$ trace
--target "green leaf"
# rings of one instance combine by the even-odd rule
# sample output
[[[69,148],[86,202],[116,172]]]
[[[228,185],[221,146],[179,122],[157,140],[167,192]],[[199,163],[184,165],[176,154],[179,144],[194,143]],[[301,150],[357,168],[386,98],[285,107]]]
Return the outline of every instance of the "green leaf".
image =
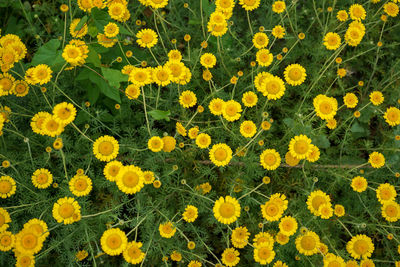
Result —
[[[312,139],[313,143],[319,148],[323,148],[325,149],[330,147],[330,143],[327,137],[325,136],[327,135],[319,135],[313,138]]]
[[[99,32],[103,32],[105,26],[110,22],[110,18],[107,12],[100,10],[97,8],[93,8],[91,12],[94,23],[97,28]]]
[[[356,123],[355,121],[350,129],[351,132],[356,133],[364,133],[365,131],[365,130],[356,120]]]
[[[170,117],[169,119],[170,114],[171,114],[169,110],[168,111],[156,110],[151,110],[153,111],[149,111],[148,114],[149,114],[156,120],[163,120],[163,119],[167,121],[170,121]]]
[[[293,128],[293,127],[295,123],[295,121],[291,118],[286,118],[284,119],[283,120],[284,124],[289,128]]]
[[[90,85],[92,86],[90,86],[87,87],[87,93],[89,101],[91,104],[95,104],[98,99],[99,95],[100,95],[100,91],[99,87]]]
[[[79,22],[75,28],[75,31],[80,31],[84,26],[88,20],[88,16],[86,15],[82,18],[81,18]]]
[[[57,71],[61,69],[61,68],[65,63],[64,59],[62,57],[62,51],[57,49],[60,47],[61,43],[58,39],[53,39],[48,42],[39,48],[35,54],[31,62],[31,65],[34,66],[41,64],[46,64],[50,66],[50,67],[53,71]]]
[[[203,10],[207,16],[211,16],[210,15],[213,11],[214,10],[213,5],[208,1],[210,0],[201,0],[201,2]]]
[[[120,95],[118,89],[112,87],[102,78],[96,74],[94,73],[92,73],[89,77],[90,81],[96,84],[100,89],[100,90],[103,94],[119,103],[121,103]]]
[[[89,24],[88,30],[88,34],[93,38],[95,38],[99,32],[96,26],[90,25]]]
[[[92,63],[94,66],[99,67],[101,66],[101,62],[98,54],[93,47],[89,46],[89,51],[88,56],[86,60],[88,63]]]
[[[102,67],[101,69],[104,77],[109,83],[112,86],[118,88],[120,87],[120,82],[124,82],[128,81],[128,75],[124,74],[122,74],[120,70],[117,70],[108,68],[104,68]]]

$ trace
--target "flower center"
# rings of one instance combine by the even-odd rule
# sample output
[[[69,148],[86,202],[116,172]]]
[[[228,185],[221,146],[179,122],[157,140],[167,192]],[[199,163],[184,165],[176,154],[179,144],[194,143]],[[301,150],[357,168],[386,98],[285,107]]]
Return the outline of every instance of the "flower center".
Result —
[[[107,239],[107,241],[106,242],[108,247],[112,249],[116,249],[120,247],[122,243],[122,241],[121,237],[117,234],[111,234]]]
[[[220,161],[224,161],[227,157],[228,156],[226,150],[222,148],[218,148],[214,153],[214,155],[216,159],[216,160]]]
[[[266,154],[264,157],[264,161],[267,165],[271,166],[275,164],[277,160],[274,154],[270,153]]]
[[[353,247],[355,252],[360,255],[365,254],[368,250],[368,245],[366,241],[364,240],[358,240],[354,243]]]
[[[136,172],[128,171],[123,175],[122,180],[125,186],[132,188],[133,187],[137,185],[139,181],[139,177],[137,173]]]
[[[294,145],[294,149],[296,153],[301,154],[305,154],[309,149],[309,145],[306,141],[302,140],[298,140],[300,141],[296,141]]]
[[[103,155],[108,156],[113,153],[114,147],[112,143],[108,141],[104,141],[100,143],[98,147],[99,153]]]
[[[75,210],[74,206],[70,203],[63,203],[59,208],[59,214],[63,219],[68,218],[72,216]]]
[[[325,114],[329,114],[331,113],[333,109],[330,103],[331,102],[324,101],[322,102],[321,102],[319,106],[321,113]]]
[[[0,181],[0,193],[5,194],[6,194],[10,192],[12,188],[12,186],[11,182],[7,181]]]
[[[28,233],[23,236],[21,242],[22,240],[22,246],[26,249],[32,249],[36,246],[38,242],[37,238],[34,234],[30,233]]]
[[[224,202],[225,203],[222,203],[219,209],[219,213],[220,213],[222,217],[227,218],[231,218],[235,213],[235,207],[232,203],[228,203]]]
[[[304,236],[301,240],[301,245],[304,250],[313,250],[315,248],[316,244],[316,239],[315,241],[314,237],[310,236]]]

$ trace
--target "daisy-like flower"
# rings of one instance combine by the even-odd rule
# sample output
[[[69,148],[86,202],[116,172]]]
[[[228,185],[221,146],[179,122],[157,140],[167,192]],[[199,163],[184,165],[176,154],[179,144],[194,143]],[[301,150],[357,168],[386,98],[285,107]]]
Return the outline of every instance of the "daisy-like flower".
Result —
[[[157,44],[158,38],[157,34],[154,30],[150,29],[142,29],[136,34],[137,40],[138,45],[144,48],[151,48]]]

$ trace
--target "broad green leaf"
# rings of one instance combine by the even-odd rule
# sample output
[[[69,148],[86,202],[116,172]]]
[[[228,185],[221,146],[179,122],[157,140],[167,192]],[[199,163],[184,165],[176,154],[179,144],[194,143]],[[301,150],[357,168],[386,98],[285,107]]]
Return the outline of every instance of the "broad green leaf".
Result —
[[[86,15],[82,18],[81,18],[79,22],[75,28],[75,31],[80,31],[84,26],[87,22],[88,20],[88,16]]]
[[[38,50],[35,54],[31,62],[31,65],[34,66],[41,64],[45,64],[49,65],[52,70],[55,71],[61,70],[62,65],[66,63],[62,57],[62,51],[57,49],[60,47],[61,43],[58,39],[52,39],[41,47]]]
[[[128,75],[122,74],[120,70],[118,70],[107,68],[103,68],[102,66],[101,70],[104,77],[109,83],[112,86],[118,88],[120,87],[120,82],[124,82],[128,81]]]
[[[89,77],[90,81],[91,81],[97,85],[100,89],[100,90],[103,94],[119,103],[121,103],[121,101],[119,91],[117,88],[112,87],[101,77],[94,73],[92,73]]]
[[[98,54],[93,47],[89,46],[89,51],[87,59],[86,58],[87,63],[92,63],[94,66],[99,67],[101,66],[101,62]]]
[[[350,129],[351,132],[356,133],[364,133],[365,131],[365,130],[356,120],[356,123],[355,121]]]
[[[100,94],[100,90],[99,87],[91,85],[92,86],[85,87],[87,88],[87,92],[89,101],[91,104],[95,104]]]
[[[153,111],[149,111],[148,114],[149,114],[156,120],[163,120],[163,119],[167,121],[170,121],[170,117],[169,119],[170,114],[171,114],[169,110],[168,111],[156,110],[151,110]]]
[[[319,135],[317,136],[312,138],[313,143],[319,148],[323,148],[325,149],[330,147],[330,143],[326,135]]]

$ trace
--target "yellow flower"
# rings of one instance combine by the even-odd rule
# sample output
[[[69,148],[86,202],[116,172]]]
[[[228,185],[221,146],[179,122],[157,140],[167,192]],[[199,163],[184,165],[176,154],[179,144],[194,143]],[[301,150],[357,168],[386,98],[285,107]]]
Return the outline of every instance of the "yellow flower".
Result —
[[[260,0],[239,0],[239,4],[247,11],[251,11],[258,8],[260,4]]]
[[[15,85],[15,78],[11,75],[7,73],[2,73],[4,74],[0,74],[0,96],[8,95],[12,93],[14,89]],[[34,84],[35,84],[39,81],[34,80],[33,73],[33,71],[36,69],[34,68],[29,68],[26,73],[28,73],[28,72],[32,75],[32,79],[31,83]],[[30,81],[30,79],[25,79],[28,81]]]
[[[157,85],[162,86],[167,86],[169,83],[170,85],[172,75],[171,72],[170,68],[169,68],[166,66],[159,66],[152,70],[152,79]]]
[[[116,183],[119,189],[126,194],[134,194],[140,191],[144,186],[144,175],[143,171],[138,167],[133,165],[129,165],[127,166],[123,166],[119,172],[116,178]]]
[[[265,149],[260,156],[260,163],[263,167],[265,169],[269,170],[273,170],[277,169],[280,165],[281,161],[281,158],[278,152],[274,149]]]
[[[88,251],[84,250],[79,250],[81,251],[78,251],[75,255],[76,260],[78,261],[82,261],[86,258],[88,257]]]
[[[38,84],[42,85],[47,83],[51,80],[52,76],[52,71],[49,66],[48,66],[44,64],[40,64],[34,68],[32,72],[32,78],[35,83]]]
[[[76,196],[87,196],[90,192],[92,189],[92,180],[87,176],[82,174],[82,175],[76,174],[69,182],[69,188],[73,195],[74,194]]]
[[[119,33],[119,28],[117,24],[112,22],[110,22],[105,26],[104,27],[104,33],[108,38],[112,38],[118,35]]]
[[[116,2],[113,1],[108,7],[108,12],[111,18],[115,20],[123,22],[125,19],[126,13],[128,12],[127,8],[124,4]]]
[[[112,160],[116,158],[118,154],[119,150],[119,146],[118,142],[114,137],[106,135],[105,135],[96,139],[94,143],[93,144],[93,153],[98,160],[107,162]]]
[[[225,102],[223,106],[222,114],[225,119],[232,122],[237,120],[240,118],[242,110],[240,103],[239,103],[234,100],[230,100],[226,102]]]
[[[315,254],[318,253],[318,248],[320,243],[320,239],[318,235],[314,232],[310,231],[305,232],[307,233],[298,236],[295,241],[296,247],[299,252],[299,253],[303,254],[307,256],[310,256]]]
[[[0,179],[0,197],[4,199],[5,198],[7,198],[15,194],[16,190],[16,183],[14,179],[12,177],[8,176],[1,176]]]
[[[127,86],[125,90],[125,94],[128,98],[129,99],[137,99],[139,97],[140,93],[140,87],[134,84],[131,84]]]
[[[64,102],[57,104],[53,109],[53,115],[55,120],[59,123],[66,125],[70,123],[75,119],[76,115],[76,110],[74,106],[71,103]]]
[[[61,134],[64,130],[64,125],[60,123],[56,120],[54,115],[48,115],[46,114],[41,126],[42,129],[38,131],[39,133],[47,135],[51,137],[54,137]]]
[[[15,236],[11,233],[13,232],[6,231],[2,231],[4,232],[0,232],[0,251],[7,251],[11,250],[14,246],[15,242]]]
[[[393,127],[399,125],[400,125],[400,109],[399,109],[395,107],[389,107],[384,114],[384,118],[387,123],[391,126]]]
[[[319,209],[321,205],[328,204],[330,205],[331,201],[329,196],[327,194],[320,190],[316,190],[316,191],[311,192],[307,199],[307,207],[313,215],[320,216],[320,212]]]
[[[160,224],[159,227],[159,232],[162,237],[166,238],[170,238],[175,235],[176,229],[171,222],[165,222],[167,223]]]
[[[272,11],[279,14],[285,11],[286,7],[286,5],[284,1],[275,1],[272,6]]]
[[[16,81],[15,81],[13,90],[12,92],[18,97],[22,97],[28,94],[29,90],[29,86],[27,82],[20,80]]]
[[[169,61],[174,62],[180,62],[182,59],[182,55],[180,51],[175,49],[174,50],[170,50],[168,53],[168,55]]]
[[[264,33],[263,32],[259,32],[255,34],[254,35],[252,41],[254,46],[258,49],[260,49],[264,48],[268,46],[269,40],[268,36]]]
[[[287,208],[287,204],[288,202],[285,195],[282,195],[278,193],[273,195],[272,195],[269,200],[262,205],[260,205],[263,218],[271,222],[274,221],[278,221],[282,216],[284,212]]]
[[[121,229],[117,228],[113,228],[105,231],[102,235],[100,241],[102,249],[106,254],[113,256],[120,255],[127,247],[128,242],[126,234]]]
[[[202,263],[198,261],[193,260],[189,262],[188,267],[202,267]]]
[[[270,66],[273,60],[273,54],[267,49],[263,49],[265,48],[258,50],[256,54],[256,60],[260,66],[262,66],[266,67]]]
[[[346,10],[339,10],[337,13],[337,14],[336,18],[340,21],[343,22],[347,20],[348,18],[348,12],[347,14]]]
[[[376,194],[378,201],[382,204],[383,204],[389,201],[394,201],[397,194],[394,186],[388,183],[384,183],[386,184],[380,184],[378,188],[376,190]]]
[[[210,149],[209,153],[209,157],[212,162],[217,166],[225,166],[229,163],[232,158],[232,152],[231,148],[227,145],[223,143],[219,143],[219,144],[212,145],[214,146]]]
[[[43,238],[47,238],[49,235],[47,223],[42,220],[40,220],[36,218],[29,220],[28,222],[24,224],[23,228],[31,231],[37,235],[43,237]]]
[[[156,152],[158,152],[162,150],[164,145],[163,141],[160,137],[156,136],[152,136],[148,141],[148,147],[151,151]]]
[[[256,133],[257,132],[257,128],[254,122],[252,121],[243,121],[240,126],[240,132],[242,136],[249,138],[253,137]]]
[[[257,96],[254,92],[250,91],[246,92],[245,92],[242,97],[242,103],[247,107],[252,107],[256,105],[258,101],[258,97]]]
[[[358,176],[357,176],[353,178],[351,184],[352,189],[357,192],[362,192],[366,190],[368,185],[367,182],[367,181],[364,177]]]
[[[296,86],[301,84],[305,81],[306,77],[307,76],[306,71],[301,65],[297,64],[291,64],[285,68],[284,75],[285,79],[287,83],[293,86]]]
[[[197,103],[197,99],[196,94],[189,90],[187,90],[182,92],[179,98],[179,102],[182,107],[187,108],[193,107]]]
[[[100,33],[96,35],[98,36],[97,37],[98,43],[104,47],[108,48],[112,47],[117,43],[117,39],[115,38],[109,38],[104,34]]]
[[[385,13],[390,16],[392,17],[396,17],[397,16],[399,12],[399,8],[398,5],[392,2],[388,2],[384,4],[383,8]]]
[[[345,34],[345,40],[349,45],[354,47],[358,45],[362,40],[365,33],[365,26],[361,23],[354,21],[354,22],[350,24]]]
[[[367,258],[371,256],[374,250],[374,245],[372,242],[371,238],[365,235],[355,235],[357,236],[353,236],[351,240],[346,244],[346,248],[348,252],[354,259]]]
[[[150,48],[157,44],[158,38],[157,33],[151,29],[142,29],[136,34],[137,40],[138,45],[144,48]]]
[[[369,159],[368,161],[374,169],[375,168],[380,168],[384,166],[385,164],[385,159],[382,153],[377,152],[373,152],[369,155]]]
[[[88,31],[88,27],[87,23],[84,23],[82,27],[78,30],[76,29],[81,20],[80,18],[77,18],[73,19],[70,25],[70,28],[69,28],[71,36],[75,38],[81,38],[86,35]]]
[[[282,233],[285,235],[290,236],[296,233],[298,226],[298,224],[295,218],[290,216],[286,216],[282,218],[279,224],[279,228],[281,233]]]
[[[217,10],[222,11],[228,11],[226,12],[233,10],[235,3],[233,0],[216,0],[215,3]]]
[[[300,160],[292,156],[290,152],[288,151],[285,155],[285,160],[286,164],[288,164],[290,166],[294,166],[299,165],[297,164],[301,161]]]
[[[273,247],[274,243],[274,238],[269,233],[265,232],[261,232],[257,234],[256,234],[254,238],[253,239],[253,246],[256,247],[260,246],[261,244],[271,246],[269,247]]]
[[[134,264],[138,264],[142,262],[144,258],[145,254],[141,249],[142,245],[142,243],[141,242],[131,241],[132,242],[128,242],[126,248],[123,252],[123,256],[125,260],[129,263]]]
[[[76,221],[80,216],[80,208],[81,208],[78,203],[74,198],[69,197],[66,197],[58,199],[56,203],[54,203],[52,213],[54,218],[58,223],[71,224]]]
[[[215,218],[221,223],[226,224],[230,224],[236,221],[240,216],[241,210],[240,205],[237,199],[230,196],[226,196],[224,199],[224,197],[220,197],[219,199],[215,201],[213,208],[213,213]]]
[[[247,245],[250,234],[248,231],[247,227],[236,227],[236,228],[232,230],[231,240],[234,247],[239,248],[243,248]]]
[[[273,259],[274,259],[276,254],[272,247],[270,246],[266,243],[261,243],[261,244],[255,247],[254,250],[254,260],[262,265],[265,265],[271,263]]]
[[[133,68],[129,75],[129,81],[137,86],[141,87],[151,83],[152,81],[152,73],[149,68],[140,68],[134,67],[136,68]]]
[[[240,259],[239,255],[241,254],[235,249],[233,248],[226,248],[222,254],[221,257],[222,257],[221,259],[222,263],[229,267],[234,266],[235,266],[239,263]]]
[[[118,174],[123,166],[124,165],[120,162],[115,160],[107,163],[103,170],[103,173],[107,180],[113,182],[115,181]]]
[[[168,3],[168,0],[148,0],[147,3],[149,5],[153,8],[156,9],[160,8],[164,8]]]
[[[345,215],[345,209],[343,205],[340,205],[338,204],[334,206],[334,213],[337,217],[341,217]]]
[[[187,131],[183,125],[179,122],[176,123],[176,128],[178,133],[183,136],[187,136]]]
[[[214,115],[221,115],[224,109],[225,103],[222,99],[218,98],[214,98],[211,102],[210,100],[209,106],[210,112]]]
[[[321,119],[326,120],[333,119],[336,114],[338,108],[338,104],[336,99],[332,97],[328,97],[325,95],[319,94],[321,95],[316,96],[313,101],[313,105],[317,114]]]
[[[183,219],[187,222],[194,222],[198,216],[198,211],[197,207],[196,207],[192,205],[187,205],[183,214],[182,215]]]
[[[270,75],[264,79],[260,87],[260,90],[263,94],[265,96],[270,100],[274,100],[279,99],[284,95],[285,89],[285,85],[283,81],[280,77]]]
[[[341,43],[341,39],[339,35],[336,33],[332,32],[328,32],[323,39],[324,43],[323,43],[325,47],[329,50],[335,50],[340,47]]]
[[[17,253],[30,254],[35,254],[41,250],[45,239],[43,236],[36,235],[36,234],[28,229],[22,229],[19,233],[15,235],[15,249]]]
[[[4,231],[8,229],[9,225],[8,223],[12,222],[9,214],[5,209],[0,207],[0,232]]]
[[[316,162],[320,157],[320,151],[318,147],[312,144],[309,146],[311,146],[311,150],[310,154],[305,158],[310,162]]]
[[[344,103],[348,108],[352,108],[356,107],[357,103],[358,103],[358,99],[356,95],[353,93],[346,93],[346,94],[343,98]]]
[[[165,136],[162,138],[163,144],[164,144],[162,149],[163,149],[164,152],[170,152],[174,150],[176,145],[176,139],[174,137],[170,136]]]
[[[376,106],[382,104],[384,100],[384,96],[383,95],[380,91],[374,91],[369,95],[371,103]]]
[[[360,20],[364,20],[366,17],[366,12],[362,5],[358,4],[354,4],[350,6],[349,11],[350,17],[351,19],[359,21]]]
[[[204,148],[202,149],[208,148],[211,143],[211,138],[208,134],[202,133],[200,133],[196,138],[196,145],[200,148]]]
[[[400,218],[400,205],[394,201],[386,201],[388,202],[384,202],[381,208],[382,215],[387,221],[391,222],[395,222],[399,220]]]
[[[307,158],[311,152],[311,139],[304,135],[300,135],[293,138],[292,138],[289,144],[289,151],[293,157],[294,157],[300,160],[303,159]]]
[[[333,210],[331,204],[332,203],[324,203],[326,204],[321,204],[318,209],[318,213],[321,218],[324,219],[328,219],[333,216]]]
[[[200,58],[200,62],[203,67],[208,68],[213,68],[216,64],[216,58],[213,54],[209,53],[204,53]]]
[[[344,260],[339,256],[337,256],[331,253],[327,253],[324,258],[323,260],[324,266],[346,266]]]
[[[44,189],[48,187],[52,184],[53,180],[53,176],[50,172],[49,170],[42,168],[41,169],[37,169],[33,174],[31,179],[34,186],[40,189]]]
[[[280,25],[276,25],[272,30],[272,34],[275,38],[280,39],[284,38],[285,34],[285,28],[284,28]],[[287,52],[287,48],[286,50],[285,54]]]

